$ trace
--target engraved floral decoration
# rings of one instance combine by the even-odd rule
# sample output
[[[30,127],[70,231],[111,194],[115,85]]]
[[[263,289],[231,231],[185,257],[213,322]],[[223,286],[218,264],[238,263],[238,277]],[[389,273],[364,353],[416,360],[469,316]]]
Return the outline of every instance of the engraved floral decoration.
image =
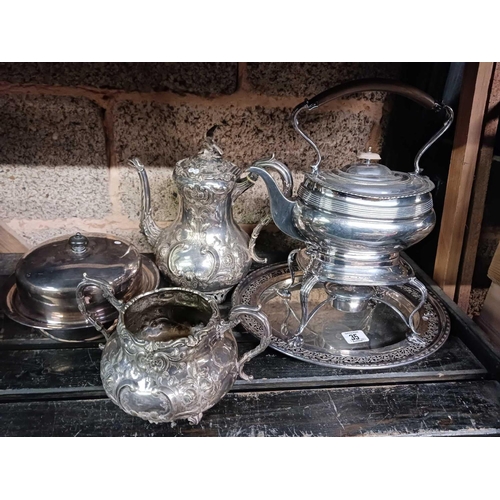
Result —
[[[101,360],[100,372],[105,392],[112,401],[126,412],[153,422],[172,422],[179,419],[187,419],[194,423],[199,421],[204,411],[216,404],[232,387],[238,375],[247,377],[242,371],[242,366],[268,346],[271,337],[269,325],[260,308],[243,306],[231,309],[228,314],[228,320],[223,320],[216,301],[204,294],[185,288],[162,288],[144,293],[125,303],[116,299],[109,282],[102,279],[84,277],[79,286],[83,289],[91,284],[102,291],[119,312],[118,323],[113,333],[107,337]],[[253,315],[267,327],[264,338],[255,349],[246,352],[238,360],[238,347],[231,329],[239,323],[242,314]],[[83,299],[78,301],[84,314],[89,314]]]
[[[254,184],[247,177],[243,177],[240,168],[223,158],[221,149],[213,142],[212,136],[208,133],[205,145],[196,156],[180,160],[174,168],[173,179],[176,184],[180,198],[178,215],[172,224],[162,230],[158,228],[151,216],[150,195],[148,181],[144,167],[137,159],[131,162],[139,172],[142,194],[141,229],[154,249],[157,264],[160,270],[173,284],[196,289],[211,294],[219,300],[223,300],[229,289],[237,284],[250,270],[253,254],[249,247],[249,237],[234,221],[231,206],[234,200]]]
[[[187,418],[194,422],[199,420],[203,412],[217,402],[233,384],[237,376],[237,349],[236,342],[227,326],[221,329],[215,328],[208,333],[186,342],[182,339],[165,343],[134,340],[130,333],[123,337],[117,333],[105,347],[101,363],[101,376],[105,391],[112,401],[128,413],[155,423]],[[208,364],[205,361],[213,357],[220,361]],[[223,351],[225,355],[218,355],[217,351]],[[141,407],[148,407],[149,411],[141,410]],[[135,347],[131,349],[129,343],[133,343]],[[226,363],[220,364],[222,358]]]

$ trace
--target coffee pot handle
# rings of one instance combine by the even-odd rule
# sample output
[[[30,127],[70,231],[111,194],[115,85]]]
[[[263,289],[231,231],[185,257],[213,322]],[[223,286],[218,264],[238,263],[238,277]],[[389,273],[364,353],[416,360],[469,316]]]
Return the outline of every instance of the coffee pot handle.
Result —
[[[255,247],[256,241],[263,227],[264,227],[270,222],[271,218],[268,216],[264,216],[253,230],[249,241],[248,248],[250,256],[255,262],[263,264],[267,263],[267,259],[259,257],[255,252]],[[258,176],[250,172],[246,171],[244,176],[237,181],[231,196],[232,202],[236,201],[237,198],[255,184],[258,178]]]
[[[229,314],[229,322],[231,329],[241,322],[241,316],[246,315],[251,316],[263,325],[263,332],[258,346],[242,355],[237,363],[238,373],[241,378],[245,380],[250,380],[254,377],[244,374],[243,369],[244,365],[253,358],[265,350],[271,342],[272,338],[272,330],[266,315],[261,312],[260,307],[256,307],[245,305],[241,305],[233,307]]]
[[[98,331],[105,337],[106,341],[108,341],[113,329],[108,329],[97,319],[92,316],[88,310],[84,290],[91,286],[99,288],[103,294],[103,295],[117,310],[120,314],[123,308],[123,302],[115,297],[113,289],[109,282],[96,278],[89,278],[85,272],[83,275],[83,279],[78,285],[76,291],[76,297],[79,310],[94,327]]]
[[[422,156],[446,131],[450,127],[454,117],[453,110],[448,106],[434,100],[431,96],[419,89],[407,84],[389,79],[367,78],[352,81],[335,86],[321,93],[310,99],[307,99],[298,105],[292,112],[292,122],[295,129],[311,146],[315,150],[317,157],[317,161],[312,167],[313,174],[316,174],[321,161],[321,154],[318,148],[311,138],[304,133],[299,127],[298,118],[299,114],[304,110],[312,110],[335,99],[349,96],[356,93],[372,91],[381,91],[396,94],[410,99],[426,108],[438,112],[444,109],[446,116],[445,122],[442,127],[421,149],[417,154],[414,161],[414,173],[418,175],[421,171],[419,163]]]

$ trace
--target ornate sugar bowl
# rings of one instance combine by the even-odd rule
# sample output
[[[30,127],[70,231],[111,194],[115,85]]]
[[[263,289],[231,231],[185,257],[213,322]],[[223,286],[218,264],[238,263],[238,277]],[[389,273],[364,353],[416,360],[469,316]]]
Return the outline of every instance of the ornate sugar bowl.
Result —
[[[391,307],[407,324],[409,342],[423,343],[414,321],[415,316],[427,300],[427,289],[415,278],[413,270],[400,256],[400,252],[426,237],[435,225],[435,218],[431,193],[434,185],[428,177],[422,175],[419,162],[423,154],[451,125],[454,113],[448,106],[437,103],[427,94],[411,86],[383,79],[366,79],[340,85],[298,105],[292,113],[293,128],[314,148],[318,159],[299,187],[296,200],[282,194],[275,181],[265,169],[278,164],[280,172],[287,167],[274,159],[258,161],[248,170],[262,177],[268,188],[274,222],[283,232],[305,243],[306,249],[293,251],[289,259],[292,283],[282,288],[281,293],[285,298],[293,281],[292,259],[296,258],[303,275],[300,289],[301,317],[298,327],[294,332],[287,332],[297,344],[301,342],[300,336],[317,310],[310,311],[308,298],[317,283],[323,284],[329,298],[324,300],[339,311],[359,313],[375,302],[383,302],[385,296],[377,287],[408,285],[414,288],[419,295],[416,306],[404,314],[392,303]],[[356,163],[328,172],[320,172],[321,154],[315,143],[299,128],[298,119],[301,112],[314,109],[332,100],[362,91],[387,91],[407,97],[427,108],[445,114],[445,124],[418,153],[415,159],[413,172],[396,172],[379,163],[380,156],[370,150],[359,155]]]
[[[264,350],[270,342],[271,337],[268,320],[256,307],[238,306],[230,311],[227,321],[222,320],[216,301],[212,298],[198,292],[181,288],[165,288],[142,294],[125,303],[115,298],[112,287],[105,280],[88,278],[84,274],[84,279],[78,286],[76,294],[80,310],[92,325],[106,337],[101,363],[101,376],[104,388],[109,398],[124,411],[153,423],[170,422],[185,418],[191,423],[198,423],[204,412],[218,402],[232,387],[238,375],[247,380],[251,378],[242,371],[245,363]],[[238,361],[238,347],[231,330],[239,321],[242,314],[252,317],[263,326],[265,332],[258,347],[244,354]],[[115,333],[110,334],[89,309],[89,297],[84,290],[96,287],[120,313]]]
[[[198,290],[212,295],[221,303],[230,289],[236,285],[251,267],[252,259],[261,263],[266,261],[257,257],[253,251],[256,239],[265,221],[256,227],[249,242],[249,236],[233,221],[232,204],[239,196],[253,185],[255,179],[248,175],[242,176],[240,168],[223,158],[221,150],[207,133],[204,147],[195,157],[183,159],[176,164],[173,175],[179,194],[179,209],[177,218],[170,226],[162,230],[156,225],[151,215],[149,184],[144,166],[136,159],[129,161],[139,172],[142,191],[141,229],[154,249],[157,264],[164,275],[168,277],[173,284]],[[291,177],[287,171],[283,173],[287,187],[291,185]]]

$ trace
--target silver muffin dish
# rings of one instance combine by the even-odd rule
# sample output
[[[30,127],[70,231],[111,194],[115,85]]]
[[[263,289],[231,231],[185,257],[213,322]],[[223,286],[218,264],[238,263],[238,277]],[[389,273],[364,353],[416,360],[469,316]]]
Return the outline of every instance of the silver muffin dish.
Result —
[[[160,280],[159,271],[152,261],[139,253],[137,249],[128,242],[113,235],[94,233],[83,234],[75,233],[47,241],[31,250],[20,259],[13,274],[9,277],[0,290],[0,307],[10,319],[26,326],[39,329],[49,336],[58,340],[72,341],[91,340],[97,338],[94,331],[90,334],[89,329],[90,325],[78,309],[76,298],[76,288],[85,272],[98,276],[110,283],[117,297],[123,300],[128,300],[134,296],[157,288]],[[103,296],[101,291],[97,287],[89,297],[88,309],[103,323],[110,324],[118,317],[116,311]]]

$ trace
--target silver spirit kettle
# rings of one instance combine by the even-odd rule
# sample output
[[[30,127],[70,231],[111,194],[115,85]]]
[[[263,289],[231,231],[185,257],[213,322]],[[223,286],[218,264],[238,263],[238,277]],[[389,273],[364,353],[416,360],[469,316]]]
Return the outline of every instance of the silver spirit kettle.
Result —
[[[339,85],[299,104],[292,113],[293,128],[315,149],[317,160],[299,187],[297,197],[292,199],[282,192],[266,169],[272,166],[280,172],[289,169],[274,158],[255,162],[249,171],[262,177],[269,191],[272,217],[277,226],[285,233],[306,243],[307,252],[301,252],[302,267],[307,267],[309,258],[313,255],[316,274],[340,284],[353,285],[389,285],[407,282],[413,272],[398,256],[401,251],[423,239],[434,228],[435,220],[431,192],[435,184],[427,177],[422,175],[419,162],[423,154],[452,125],[453,111],[449,106],[438,103],[424,92],[405,84],[383,79],[363,79]],[[321,154],[315,143],[299,128],[298,117],[304,111],[314,109],[334,99],[365,91],[383,91],[398,94],[411,99],[428,109],[445,114],[445,124],[418,153],[415,159],[413,172],[396,172],[379,163],[380,156],[370,151],[361,153],[356,163],[328,172],[320,171]]]

